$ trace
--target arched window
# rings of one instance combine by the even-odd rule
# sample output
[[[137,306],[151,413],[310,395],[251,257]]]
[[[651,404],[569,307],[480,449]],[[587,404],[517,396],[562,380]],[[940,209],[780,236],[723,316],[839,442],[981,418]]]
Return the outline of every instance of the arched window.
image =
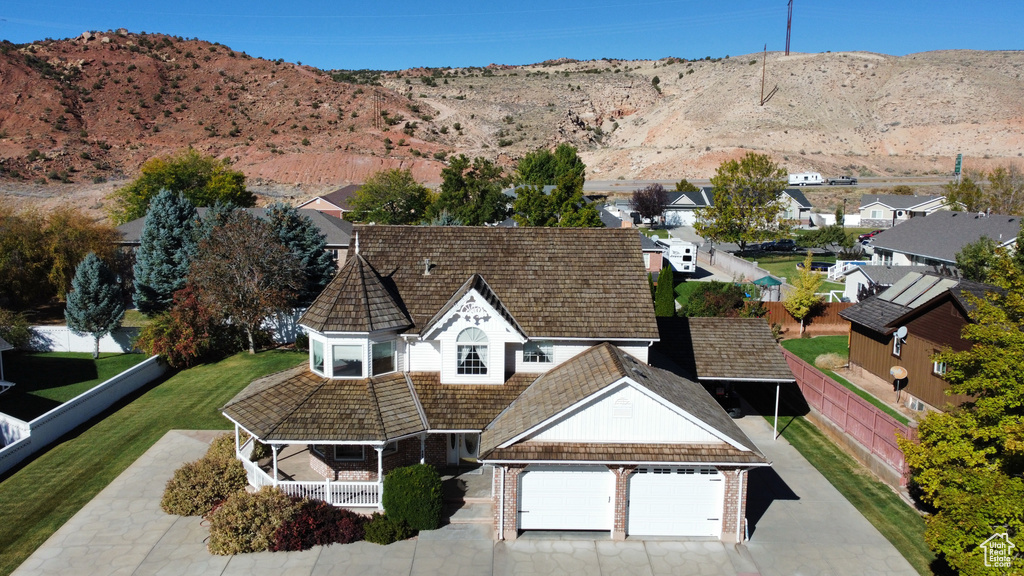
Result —
[[[460,332],[457,338],[457,375],[486,375],[488,359],[488,340],[486,334],[478,328],[470,327]]]

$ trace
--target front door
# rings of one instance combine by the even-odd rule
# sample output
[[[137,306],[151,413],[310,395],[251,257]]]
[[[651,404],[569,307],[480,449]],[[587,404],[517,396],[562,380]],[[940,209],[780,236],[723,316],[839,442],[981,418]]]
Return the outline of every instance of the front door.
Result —
[[[479,449],[479,433],[449,433],[447,445],[447,464],[457,466],[462,464],[475,463],[478,457]]]

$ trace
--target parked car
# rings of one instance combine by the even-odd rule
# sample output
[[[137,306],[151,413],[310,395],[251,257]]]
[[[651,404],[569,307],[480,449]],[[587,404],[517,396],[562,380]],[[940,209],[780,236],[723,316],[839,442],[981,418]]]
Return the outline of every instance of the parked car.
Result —
[[[862,234],[858,236],[858,241],[865,241],[884,231],[880,229],[878,230],[874,230],[870,232]]]
[[[783,252],[794,251],[796,248],[796,244],[794,240],[790,239],[781,239],[774,241],[768,241],[761,243],[760,250],[766,252]]]
[[[812,261],[810,267],[811,270],[817,272],[826,272],[834,265],[830,262],[816,261]],[[801,262],[796,265],[797,268],[802,269],[804,266],[803,262]]]
[[[856,185],[858,182],[857,178],[846,175],[838,177],[828,179],[828,185]]]

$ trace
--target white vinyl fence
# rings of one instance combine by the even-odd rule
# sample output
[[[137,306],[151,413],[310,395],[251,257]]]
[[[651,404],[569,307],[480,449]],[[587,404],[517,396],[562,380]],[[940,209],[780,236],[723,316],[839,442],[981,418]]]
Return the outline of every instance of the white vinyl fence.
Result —
[[[167,368],[154,356],[119,374],[27,423],[16,418],[0,413],[0,437],[3,447],[0,451],[0,474],[4,473],[34,453],[95,416],[125,396],[162,375]]]
[[[33,334],[29,347],[32,351],[43,352],[93,352],[95,344],[93,337],[89,334],[77,333],[65,326],[32,326],[31,330]],[[120,328],[100,339],[100,352],[109,353],[125,353],[132,352],[134,348],[133,343],[139,332],[139,328]]]

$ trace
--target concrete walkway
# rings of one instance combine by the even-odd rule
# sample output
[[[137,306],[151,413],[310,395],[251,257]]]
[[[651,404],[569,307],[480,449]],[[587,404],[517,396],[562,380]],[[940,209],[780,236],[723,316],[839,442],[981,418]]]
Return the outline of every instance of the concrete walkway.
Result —
[[[182,463],[202,456],[215,432],[172,431],[167,434],[42,545],[14,574],[18,576],[81,574],[106,575],[241,575],[412,574],[489,575],[522,574],[671,574],[776,575],[915,574],[907,562],[846,500],[784,440],[771,441],[771,429],[761,417],[747,417],[737,422],[776,465],[752,474],[749,513],[753,527],[748,545],[731,546],[715,541],[683,541],[664,539],[613,541],[576,534],[528,534],[511,543],[491,541],[490,525],[453,524],[386,547],[364,542],[315,548],[306,552],[253,554],[232,557],[212,556],[205,549],[208,532],[199,519],[170,516],[160,511],[159,502],[165,482]]]

